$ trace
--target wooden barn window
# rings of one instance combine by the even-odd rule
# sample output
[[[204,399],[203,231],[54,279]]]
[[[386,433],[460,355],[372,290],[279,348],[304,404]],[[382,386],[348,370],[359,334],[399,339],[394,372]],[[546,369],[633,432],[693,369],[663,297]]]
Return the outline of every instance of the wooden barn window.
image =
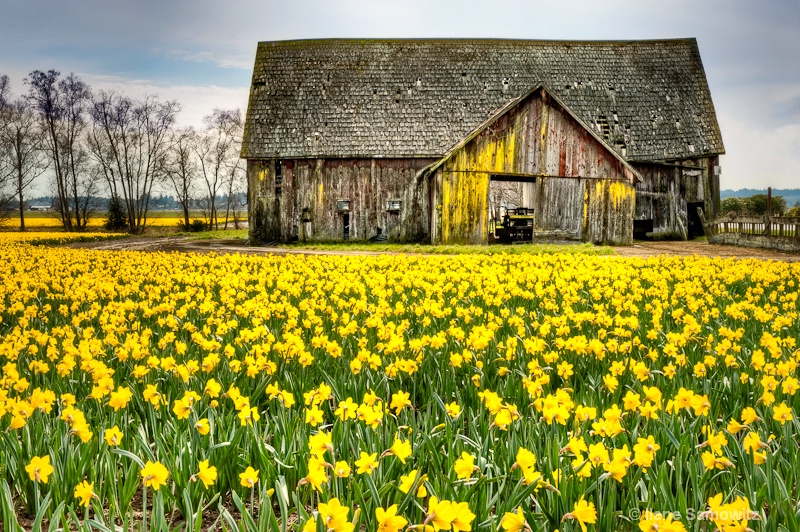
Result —
[[[402,201],[398,199],[389,199],[391,200],[387,200],[387,211],[396,213],[400,211],[401,209]]]
[[[338,200],[337,203],[337,210],[340,212],[349,212],[350,210],[350,200]]]

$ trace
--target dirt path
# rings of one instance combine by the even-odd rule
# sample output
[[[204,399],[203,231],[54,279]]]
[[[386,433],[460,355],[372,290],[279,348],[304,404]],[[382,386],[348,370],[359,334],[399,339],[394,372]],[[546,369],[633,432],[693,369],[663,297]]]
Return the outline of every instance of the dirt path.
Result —
[[[634,246],[614,247],[618,255],[628,257],[649,257],[661,255],[678,256],[690,256],[694,255],[710,257],[729,258],[749,258],[795,262],[800,262],[800,254],[794,254],[773,250],[735,246],[712,244],[702,241],[666,241],[662,242],[636,242]]]
[[[105,241],[69,244],[69,247],[105,250],[129,250],[159,252],[239,253],[256,255],[275,254],[351,255],[361,255],[365,256],[387,254],[385,251],[347,250],[318,250],[295,248],[263,247],[246,245],[240,239],[220,239],[198,240],[190,237],[166,236],[164,237],[135,237]],[[624,257],[651,257],[660,255],[679,256],[701,256],[727,258],[750,258],[796,262],[800,262],[800,255],[770,250],[693,242],[638,242],[631,246],[613,248],[617,254]]]

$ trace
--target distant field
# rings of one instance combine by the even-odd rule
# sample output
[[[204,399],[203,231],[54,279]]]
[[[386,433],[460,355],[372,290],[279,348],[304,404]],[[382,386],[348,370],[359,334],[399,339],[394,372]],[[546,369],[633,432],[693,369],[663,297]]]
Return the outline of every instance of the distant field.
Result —
[[[51,229],[56,230],[61,229],[61,223],[57,214],[52,212],[32,211],[25,213],[25,222],[26,228],[41,230]],[[147,222],[147,226],[152,227],[173,227],[177,229],[178,225],[183,221],[183,214],[178,211],[156,211],[148,213]],[[12,230],[19,227],[19,218],[18,213],[14,213],[0,221],[0,228],[8,230]],[[99,228],[103,227],[106,217],[106,213],[98,213],[91,217],[89,225],[90,228]],[[201,214],[194,214],[190,216],[190,220],[199,219],[203,218]]]

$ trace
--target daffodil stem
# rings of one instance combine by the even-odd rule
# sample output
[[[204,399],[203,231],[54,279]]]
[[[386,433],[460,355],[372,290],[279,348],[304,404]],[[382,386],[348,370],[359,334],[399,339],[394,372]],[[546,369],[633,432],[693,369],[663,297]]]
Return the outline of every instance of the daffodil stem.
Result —
[[[251,485],[250,504],[250,512],[253,517],[255,517],[254,508],[254,497],[255,485],[254,483],[252,487]]]
[[[143,501],[142,514],[142,531],[147,532],[148,528],[147,523],[147,494],[146,485],[143,484],[143,493],[142,497]]]

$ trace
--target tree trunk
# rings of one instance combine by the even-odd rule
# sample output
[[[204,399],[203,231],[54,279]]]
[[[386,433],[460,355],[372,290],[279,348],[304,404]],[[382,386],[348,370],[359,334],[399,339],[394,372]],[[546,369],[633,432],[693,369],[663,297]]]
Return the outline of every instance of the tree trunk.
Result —
[[[19,204],[20,226],[20,231],[25,231],[25,225],[23,199],[22,180],[22,176],[21,171],[18,176],[19,182],[18,180],[19,188]]]

